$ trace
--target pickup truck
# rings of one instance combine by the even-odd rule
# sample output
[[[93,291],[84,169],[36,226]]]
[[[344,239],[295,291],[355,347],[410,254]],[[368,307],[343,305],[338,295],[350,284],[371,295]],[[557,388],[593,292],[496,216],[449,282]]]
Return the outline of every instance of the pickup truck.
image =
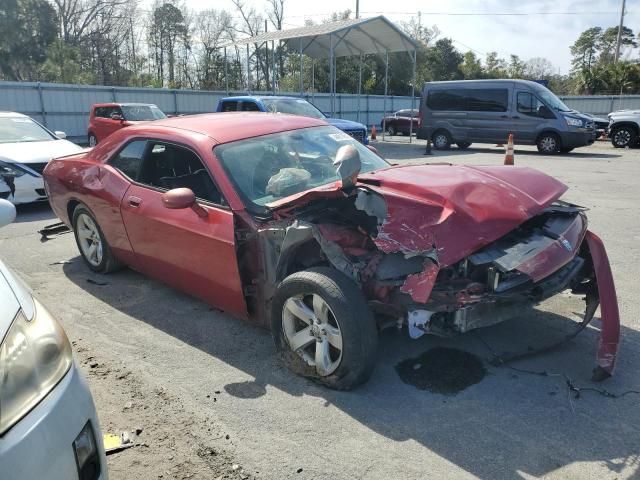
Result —
[[[634,110],[622,110],[610,113],[608,116],[609,120],[609,126],[608,130],[612,145],[616,148],[620,148],[640,146],[640,109]]]
[[[321,119],[323,119],[333,126],[343,131],[363,144],[367,145],[369,142],[365,125],[353,121],[328,117],[311,103],[301,98],[285,96],[235,96],[221,99],[218,103],[216,112],[247,111],[252,111],[291,114]]]

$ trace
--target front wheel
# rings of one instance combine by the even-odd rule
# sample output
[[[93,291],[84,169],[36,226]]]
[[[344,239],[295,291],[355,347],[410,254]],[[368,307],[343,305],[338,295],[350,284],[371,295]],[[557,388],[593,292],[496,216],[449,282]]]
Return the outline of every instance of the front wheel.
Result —
[[[438,130],[433,134],[432,138],[432,142],[435,149],[440,150],[447,150],[451,147],[452,141],[451,137],[447,131],[443,130]]]
[[[611,141],[612,145],[616,148],[623,148],[630,147],[634,145],[638,139],[638,135],[632,127],[625,126],[614,129],[611,135]]]
[[[549,155],[559,153],[561,146],[559,137],[553,133],[544,133],[538,138],[537,143],[537,148],[540,154]]]
[[[291,274],[279,286],[273,301],[271,323],[274,342],[284,361],[291,370],[333,389],[349,390],[367,381],[371,374],[375,364],[378,337],[376,323],[362,293],[356,284],[342,273],[327,267],[319,267]]]
[[[98,142],[97,137],[93,134],[89,134],[88,137],[88,141],[89,147],[94,147],[96,146]]]
[[[386,134],[389,136],[395,136],[397,133],[395,126],[391,125],[387,125],[386,128]]]

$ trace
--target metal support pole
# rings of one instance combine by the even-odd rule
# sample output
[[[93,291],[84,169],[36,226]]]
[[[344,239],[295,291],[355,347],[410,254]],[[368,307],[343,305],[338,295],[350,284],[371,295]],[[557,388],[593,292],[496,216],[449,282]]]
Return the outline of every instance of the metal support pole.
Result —
[[[311,91],[312,99],[315,103],[315,59],[312,59],[311,79]]]
[[[624,19],[625,9],[625,0],[622,0],[622,6],[620,20],[617,37],[615,55],[614,59],[614,63],[617,63],[619,59],[620,49]]]
[[[359,76],[357,94],[358,95],[357,102],[357,121],[360,122],[361,105],[360,104],[361,95],[362,77],[362,68],[363,56],[364,55],[360,54],[359,59]]]
[[[272,73],[272,89],[274,96],[276,92],[276,70],[275,41],[272,40],[272,68],[273,66]]]
[[[177,92],[174,88],[173,92],[174,106],[174,114],[177,116],[179,112],[178,111],[178,101]]]
[[[246,45],[247,65],[247,90],[250,94],[251,92],[251,80],[250,63],[249,48],[249,44]]]
[[[388,89],[388,68],[389,58],[388,51],[386,51],[385,62],[385,80],[384,89],[383,112],[383,119],[382,123],[383,135],[383,141],[385,140],[386,128],[386,105]]]
[[[302,98],[304,91],[304,78],[303,80],[304,66],[303,56],[302,45],[302,38],[299,38],[299,51],[300,71],[300,75],[299,79],[300,87],[300,95]]]
[[[330,104],[331,116],[335,115],[334,114],[334,97],[333,93],[334,89],[334,84],[333,80],[335,72],[334,69],[334,64],[333,60],[334,54],[333,38],[333,34],[330,34],[330,46],[329,65],[330,73],[329,71],[330,93]]]
[[[410,124],[409,139],[409,143],[412,143],[413,125],[414,119],[413,115],[415,108],[415,95],[416,73],[416,51],[414,48],[413,53],[413,66],[412,77],[411,100],[411,109]]]
[[[224,48],[224,68],[225,84],[225,88],[227,96],[229,95],[229,84],[228,79],[227,50],[225,46]]]
[[[43,93],[42,87],[40,82],[38,82],[37,85],[37,89],[39,98],[42,121],[42,122],[45,127],[47,127],[47,121],[46,112]]]

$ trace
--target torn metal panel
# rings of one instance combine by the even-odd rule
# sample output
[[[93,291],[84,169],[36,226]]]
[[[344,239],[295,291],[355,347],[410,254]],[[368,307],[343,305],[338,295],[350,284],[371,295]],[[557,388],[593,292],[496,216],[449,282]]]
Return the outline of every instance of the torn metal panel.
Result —
[[[422,272],[415,274],[409,275],[400,289],[401,292],[408,293],[415,302],[422,303],[426,303],[430,296],[439,271],[439,265],[428,259],[424,261],[425,264]]]
[[[601,239],[590,231],[587,231],[585,238],[588,245],[592,260],[596,278],[601,311],[601,329],[597,355],[597,366],[593,374],[593,380],[602,380],[612,375],[615,365],[620,337],[620,319],[616,292],[613,277],[606,250]]]

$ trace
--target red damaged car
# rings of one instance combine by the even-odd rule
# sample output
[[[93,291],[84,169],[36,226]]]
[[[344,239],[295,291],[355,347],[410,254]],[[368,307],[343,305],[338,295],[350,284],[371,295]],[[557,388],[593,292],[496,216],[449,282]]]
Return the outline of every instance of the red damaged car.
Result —
[[[112,134],[92,150],[52,161],[43,172],[49,198],[56,215],[73,229],[79,249],[90,270],[106,273],[125,265],[184,291],[230,313],[270,327],[278,350],[289,367],[330,387],[347,390],[367,380],[374,368],[379,329],[404,324],[413,338],[425,333],[452,335],[505,320],[566,289],[586,299],[585,324],[601,305],[602,328],[594,377],[603,380],[613,372],[619,337],[619,315],[612,275],[602,241],[588,230],[584,209],[559,200],[568,187],[541,172],[523,167],[430,165],[391,166],[371,150],[322,120],[296,116],[243,113],[225,113],[168,119],[129,127]]]

